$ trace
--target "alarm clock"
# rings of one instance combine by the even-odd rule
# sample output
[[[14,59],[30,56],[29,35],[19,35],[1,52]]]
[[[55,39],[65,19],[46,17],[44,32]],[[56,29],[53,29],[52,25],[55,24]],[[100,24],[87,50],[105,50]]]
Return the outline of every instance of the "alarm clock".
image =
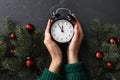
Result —
[[[74,23],[75,19],[74,19],[73,15],[69,9],[63,8],[58,8],[54,14],[53,12],[52,20],[53,18],[53,22],[50,29],[50,33],[53,40],[58,43],[68,43],[72,40],[74,33]],[[64,10],[68,11],[68,14],[66,15],[60,14],[59,12],[60,10]]]

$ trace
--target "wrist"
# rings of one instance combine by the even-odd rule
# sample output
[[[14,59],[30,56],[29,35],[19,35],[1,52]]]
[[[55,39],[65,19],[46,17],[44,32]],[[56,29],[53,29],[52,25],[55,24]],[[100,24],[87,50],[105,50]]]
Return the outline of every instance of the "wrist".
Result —
[[[62,63],[54,61],[52,61],[50,65],[49,69],[51,72],[59,74],[61,65]]]
[[[59,56],[59,57],[52,58],[51,64],[52,63],[55,65],[61,65],[62,63],[62,57]]]
[[[52,64],[56,66],[60,66],[62,64],[62,60],[60,59],[55,59],[51,61],[51,65]]]
[[[78,57],[69,57],[68,60],[68,64],[71,64],[79,62],[79,61]]]

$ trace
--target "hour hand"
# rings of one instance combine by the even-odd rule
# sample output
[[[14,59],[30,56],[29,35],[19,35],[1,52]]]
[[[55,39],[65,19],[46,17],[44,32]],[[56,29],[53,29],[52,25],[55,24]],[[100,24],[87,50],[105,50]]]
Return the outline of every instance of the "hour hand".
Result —
[[[62,33],[63,31],[63,24],[62,26]]]
[[[63,30],[60,25],[59,23],[58,25],[61,30],[62,33],[63,31]]]

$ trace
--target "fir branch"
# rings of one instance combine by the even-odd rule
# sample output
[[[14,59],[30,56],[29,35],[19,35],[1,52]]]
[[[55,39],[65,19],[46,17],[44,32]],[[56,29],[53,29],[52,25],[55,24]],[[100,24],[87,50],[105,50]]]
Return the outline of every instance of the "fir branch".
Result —
[[[112,44],[109,42],[110,38],[114,37],[115,38],[119,41],[120,39],[120,25],[112,24],[106,24],[102,26],[103,25],[100,25],[99,21],[93,21],[90,26],[89,31],[88,29],[89,35],[88,42],[89,46],[88,50],[90,54],[88,56],[93,60],[89,60],[89,64],[90,63],[94,65],[90,65],[90,69],[92,69],[91,74],[92,72],[92,77],[94,77],[100,79],[105,79],[105,80],[109,77],[106,76],[110,73],[110,74],[115,74],[114,77],[115,75],[115,78],[119,80],[120,78],[118,78],[119,76],[117,74],[120,74],[120,66],[119,68],[120,60],[120,43]],[[95,52],[98,51],[102,51],[104,55],[103,58],[104,59],[99,60],[96,58],[95,57]],[[106,62],[110,62],[108,61],[112,62],[112,68],[108,69],[106,65]],[[101,75],[104,73],[106,75]],[[113,76],[113,75],[110,76],[109,74],[110,77]]]
[[[9,34],[13,33],[16,26],[14,22],[13,24],[13,21],[8,17],[6,17],[4,21],[5,30],[7,34]]]

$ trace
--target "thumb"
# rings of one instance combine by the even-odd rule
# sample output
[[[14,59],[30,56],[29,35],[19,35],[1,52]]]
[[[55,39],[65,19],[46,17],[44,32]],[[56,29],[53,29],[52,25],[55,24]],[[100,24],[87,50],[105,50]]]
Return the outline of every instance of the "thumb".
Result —
[[[79,26],[76,24],[74,27],[74,35],[72,41],[73,42],[74,42],[78,41],[79,37]]]
[[[53,21],[52,19],[49,19],[47,25],[45,32],[49,33],[50,28]]]

